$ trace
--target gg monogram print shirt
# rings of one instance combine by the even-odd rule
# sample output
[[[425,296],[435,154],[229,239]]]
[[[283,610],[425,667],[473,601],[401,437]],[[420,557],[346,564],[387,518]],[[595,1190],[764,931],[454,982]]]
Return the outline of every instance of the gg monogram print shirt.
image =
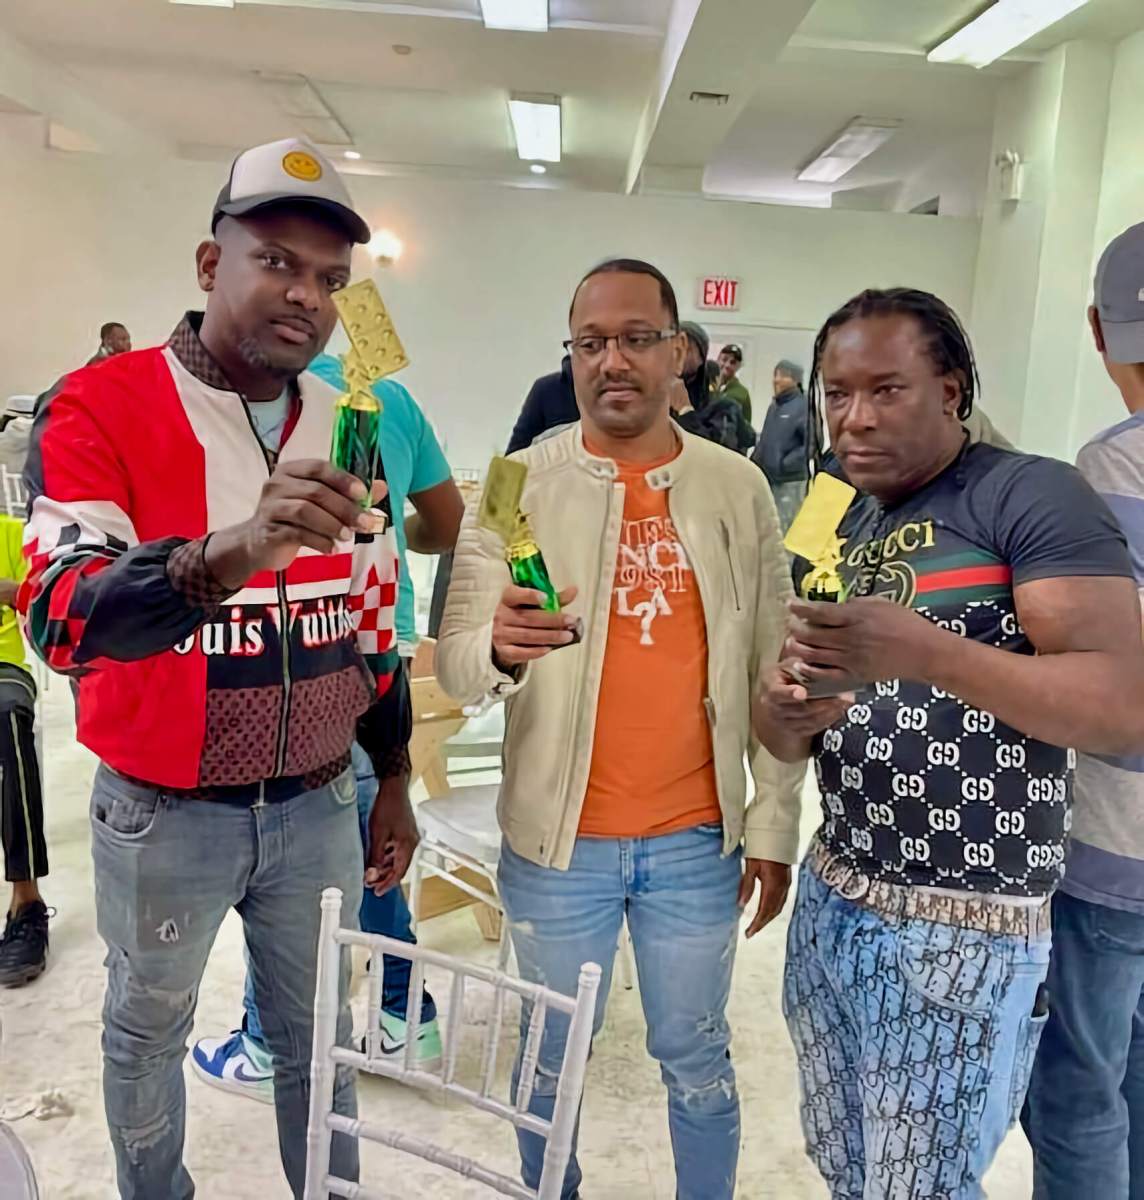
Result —
[[[1049,894],[1060,880],[1069,825],[1075,751],[1039,742],[928,684],[891,680],[861,689],[845,718],[816,739],[814,753],[824,807],[821,843],[871,878],[898,883],[1031,897]],[[1017,618],[1012,588],[1032,580],[1070,576],[1132,576],[1124,539],[1110,512],[1076,470],[1060,462],[978,444],[967,447],[949,468],[909,498],[886,509],[862,495],[845,517],[842,574],[850,595],[885,595],[961,636],[1019,654],[1036,653]],[[794,568],[797,586],[808,570],[801,560]]]

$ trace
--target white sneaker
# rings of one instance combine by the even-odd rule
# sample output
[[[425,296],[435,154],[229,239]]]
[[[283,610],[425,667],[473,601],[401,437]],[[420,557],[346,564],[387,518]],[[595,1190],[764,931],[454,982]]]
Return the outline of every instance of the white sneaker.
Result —
[[[192,1047],[191,1063],[194,1073],[204,1082],[221,1089],[265,1103],[274,1103],[273,1069],[271,1055],[263,1045],[240,1030],[236,1031],[224,1038],[201,1038]]]

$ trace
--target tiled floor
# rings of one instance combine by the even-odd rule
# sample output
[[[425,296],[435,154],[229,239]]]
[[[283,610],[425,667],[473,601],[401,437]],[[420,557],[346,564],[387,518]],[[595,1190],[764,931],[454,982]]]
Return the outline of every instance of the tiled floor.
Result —
[[[100,1008],[103,988],[102,945],[95,934],[86,808],[93,760],[72,741],[69,692],[56,680],[47,699],[47,797],[53,874],[44,887],[54,907],[52,968],[38,983],[21,991],[1,993],[0,1111],[9,1118],[34,1107],[47,1093],[57,1092],[52,1119],[23,1118],[14,1125],[34,1154],[44,1200],[104,1200],[113,1196],[111,1158],[103,1122],[99,1078]],[[743,1107],[744,1142],[738,1195],[749,1200],[809,1200],[827,1195],[800,1149],[793,1057],[778,1005],[783,930],[774,927],[740,951],[730,1012]],[[581,1144],[586,1200],[670,1200],[674,1192],[661,1083],[643,1048],[644,1031],[637,992],[616,991],[589,1070]],[[204,1200],[275,1200],[289,1196],[278,1169],[272,1109],[204,1087],[188,1075],[189,1117],[187,1159]],[[385,1081],[369,1080],[362,1087],[362,1112],[512,1171],[512,1134],[493,1118],[415,1095]],[[369,1148],[364,1157],[364,1178],[388,1196],[472,1199],[493,1193],[393,1152]],[[196,1025],[199,1034],[226,1031],[237,1021],[242,979],[241,928],[232,918],[219,936],[204,982]],[[987,1187],[992,1200],[1024,1200],[1030,1194],[1028,1152],[1019,1132],[1005,1146]],[[438,949],[472,957],[491,957],[469,913],[458,913],[425,926],[424,940]],[[477,1034],[463,1047],[462,1061],[475,1070],[479,1053]],[[478,995],[468,1001],[475,1025],[487,1010]],[[812,827],[817,803],[808,803],[807,825]],[[506,1075],[511,1030],[500,1067]]]

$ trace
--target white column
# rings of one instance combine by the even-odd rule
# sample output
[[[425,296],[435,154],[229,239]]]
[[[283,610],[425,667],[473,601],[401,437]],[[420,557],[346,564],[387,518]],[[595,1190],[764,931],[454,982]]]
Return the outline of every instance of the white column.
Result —
[[[1024,189],[1019,201],[1002,200],[999,189],[999,166],[992,164],[977,265],[972,321],[983,381],[983,406],[1004,432],[1026,450],[1068,457],[1078,372],[1085,343],[1084,306],[1090,286],[1092,251],[1107,123],[1112,51],[1107,45],[1073,41],[1059,47],[1014,78],[1000,93],[993,139],[993,160],[1009,150],[1017,151],[1024,165]]]

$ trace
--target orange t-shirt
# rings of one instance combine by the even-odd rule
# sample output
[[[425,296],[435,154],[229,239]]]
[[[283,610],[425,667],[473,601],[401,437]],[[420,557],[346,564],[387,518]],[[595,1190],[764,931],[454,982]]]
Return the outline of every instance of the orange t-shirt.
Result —
[[[677,456],[678,450],[659,463],[616,464],[625,492],[623,519],[599,697],[590,774],[579,826],[579,835],[616,838],[664,834],[720,820],[710,729],[703,702],[708,692],[708,652],[703,605],[695,577],[668,511],[667,491],[650,488],[645,474]]]

